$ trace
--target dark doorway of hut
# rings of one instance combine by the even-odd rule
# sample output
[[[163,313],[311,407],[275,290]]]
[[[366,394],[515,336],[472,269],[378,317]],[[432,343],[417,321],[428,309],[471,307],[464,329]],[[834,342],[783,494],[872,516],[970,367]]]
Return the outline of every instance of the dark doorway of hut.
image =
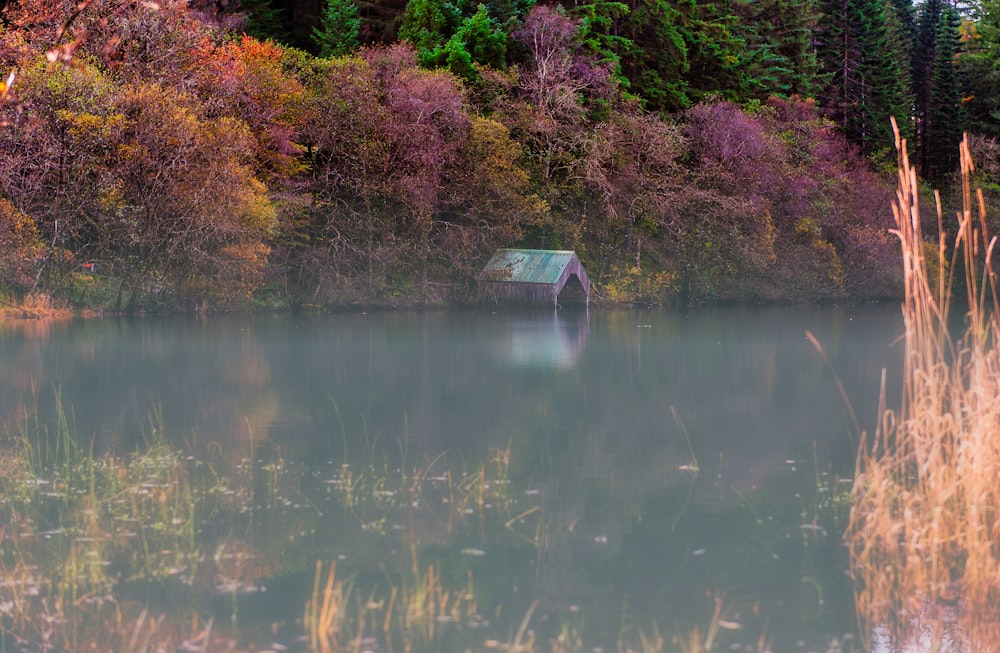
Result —
[[[574,251],[565,250],[515,249],[500,249],[495,252],[478,277],[480,296],[485,300],[490,300],[498,309],[501,304],[552,306],[557,312],[564,305],[588,306],[590,282],[579,258]]]

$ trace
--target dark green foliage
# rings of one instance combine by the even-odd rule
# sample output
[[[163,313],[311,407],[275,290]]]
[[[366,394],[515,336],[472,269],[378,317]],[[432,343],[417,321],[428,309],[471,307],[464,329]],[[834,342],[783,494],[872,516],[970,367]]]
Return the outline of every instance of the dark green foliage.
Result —
[[[281,42],[287,41],[289,34],[287,18],[281,10],[274,7],[271,0],[240,0],[240,7],[246,14],[245,32],[259,39],[269,39]]]
[[[507,40],[505,33],[495,25],[488,12],[486,4],[479,4],[476,13],[463,21],[455,36],[469,55],[472,61],[478,64],[491,66],[498,69],[504,67],[506,58]]]
[[[326,5],[322,16],[320,28],[313,28],[313,40],[320,47],[320,56],[340,56],[352,53],[358,49],[360,28],[361,24],[359,10],[353,0],[326,0]]]
[[[367,45],[393,43],[397,38],[398,32],[407,3],[406,0],[358,0],[359,11],[362,19],[362,28],[360,36],[362,44]]]
[[[969,89],[965,105],[968,116],[970,130],[994,136],[1000,135],[1000,4],[994,0],[983,0],[971,4],[974,23],[965,27],[967,33],[964,42],[965,50],[959,62],[963,81]]]
[[[940,179],[956,171],[958,163],[958,146],[962,136],[964,121],[964,113],[961,101],[962,95],[959,82],[957,59],[960,49],[958,35],[959,19],[958,12],[952,7],[946,6],[941,10],[935,46],[935,55],[931,71],[924,137],[924,150],[922,159],[925,163],[924,174],[928,179]]]
[[[917,8],[914,48],[912,59],[913,72],[914,112],[916,123],[916,160],[921,173],[925,175],[929,164],[927,157],[927,145],[931,78],[935,55],[937,34],[942,12],[943,3],[939,0],[926,0]]]
[[[630,81],[630,88],[646,101],[648,107],[655,110],[668,110],[686,107],[690,105],[686,76],[690,69],[688,54],[688,44],[682,29],[680,12],[671,4],[663,0],[633,0],[631,13],[625,20],[624,33],[628,35],[633,45],[632,49],[622,58],[622,72]]]
[[[460,25],[463,14],[463,4],[461,0],[456,3],[448,0],[410,0],[407,4],[399,31],[399,39],[411,43],[422,57],[444,46]]]
[[[496,68],[504,68],[506,61],[507,38],[504,32],[490,15],[487,5],[479,4],[473,14],[463,18],[463,12],[468,8],[464,2],[442,2],[438,0],[409,0],[400,31],[400,38],[410,42],[417,48],[419,61],[424,67],[443,67],[462,79],[473,81],[478,78],[476,65],[486,65]]]
[[[752,55],[739,31],[738,19],[727,2],[701,3],[690,0],[635,0],[630,15],[621,21],[620,32],[629,38],[633,46],[622,58],[622,69],[635,93],[646,101],[649,108],[660,110],[678,110],[702,99],[714,96],[737,100],[746,99],[755,85],[748,69]]]
[[[621,2],[604,0],[591,0],[593,1],[577,5],[567,14],[578,21],[580,47],[599,63],[607,66],[624,86],[628,87],[628,79],[620,75],[622,54],[633,49],[633,42],[628,38],[619,34],[618,29],[622,19],[629,14],[629,6]]]
[[[734,6],[740,18],[740,31],[750,53],[749,71],[756,89],[755,94],[762,97],[772,94],[785,96],[796,95],[811,97],[823,86],[813,35],[820,18],[816,0],[761,0],[756,2],[743,2]]]
[[[906,131],[912,103],[906,78],[909,56],[903,51],[905,30],[893,6],[887,0],[825,0],[823,7],[826,18],[819,32],[821,57],[824,73],[830,76],[831,83],[820,96],[827,113],[853,142],[869,155],[890,151],[893,144],[889,122],[890,116],[895,116]]]

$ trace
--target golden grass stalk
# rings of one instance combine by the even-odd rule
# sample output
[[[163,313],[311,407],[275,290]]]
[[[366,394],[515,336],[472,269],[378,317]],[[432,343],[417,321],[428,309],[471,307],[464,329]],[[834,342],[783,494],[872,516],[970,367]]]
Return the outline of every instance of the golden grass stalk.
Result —
[[[901,242],[905,285],[903,311],[905,334],[903,397],[899,411],[884,410],[873,442],[863,440],[858,455],[851,515],[847,533],[858,613],[863,630],[870,638],[873,628],[888,632],[901,645],[921,637],[953,637],[955,619],[962,638],[977,651],[1000,650],[1000,567],[1000,350],[1000,313],[991,258],[996,239],[989,236],[982,193],[976,193],[977,209],[974,217],[970,178],[973,168],[966,138],[961,145],[963,204],[952,246],[952,262],[945,261],[948,243],[942,230],[935,248],[926,244],[921,229],[917,177],[906,152],[906,143],[895,130],[899,162],[898,187],[893,206],[895,233]],[[948,327],[956,269],[964,271],[966,312],[963,332],[953,336]],[[929,248],[938,257],[936,278],[929,278],[925,256]]]
[[[342,649],[339,640],[341,633],[341,623],[347,601],[346,593],[341,583],[336,583],[336,563],[331,563],[326,578],[325,585],[323,581],[323,564],[321,560],[317,560],[316,564],[312,596],[305,606],[303,622],[309,635],[311,650],[323,653]]]

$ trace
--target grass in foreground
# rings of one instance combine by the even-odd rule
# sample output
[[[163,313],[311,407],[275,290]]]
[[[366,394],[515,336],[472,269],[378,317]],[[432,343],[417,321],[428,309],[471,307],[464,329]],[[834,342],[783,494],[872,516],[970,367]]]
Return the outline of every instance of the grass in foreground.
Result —
[[[897,234],[902,244],[906,295],[903,310],[905,331],[904,394],[900,411],[885,410],[872,442],[862,442],[858,455],[852,514],[847,533],[862,632],[895,648],[920,642],[920,650],[1000,651],[1000,400],[1000,309],[991,258],[996,239],[989,235],[982,194],[976,193],[978,211],[974,214],[969,178],[973,166],[966,141],[961,149],[964,207],[952,245],[953,260],[945,261],[948,244],[942,231],[935,253],[937,275],[930,277],[925,256],[929,249],[921,230],[917,180],[897,131],[900,160],[897,197],[893,205]],[[953,305],[954,271],[964,271],[967,309],[963,333],[953,336],[949,330],[949,312]]]

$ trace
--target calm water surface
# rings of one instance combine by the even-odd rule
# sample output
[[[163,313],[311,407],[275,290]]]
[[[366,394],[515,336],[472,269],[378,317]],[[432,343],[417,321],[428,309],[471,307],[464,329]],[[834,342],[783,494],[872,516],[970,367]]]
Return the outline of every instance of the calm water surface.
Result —
[[[834,308],[605,311],[550,313],[349,314],[329,316],[197,317],[85,320],[60,324],[0,323],[0,424],[12,435],[26,405],[48,419],[57,392],[78,436],[96,451],[128,452],[155,435],[194,455],[211,455],[234,466],[267,459],[297,473],[297,494],[266,508],[272,525],[260,532],[225,524],[204,525],[204,538],[219,534],[265,552],[255,592],[240,599],[242,622],[292,623],[309,591],[315,560],[338,560],[339,570],[376,583],[411,568],[413,554],[462,586],[474,579],[484,639],[509,640],[534,601],[529,630],[550,638],[569,625],[592,647],[611,649],[635,631],[686,634],[709,624],[719,600],[723,619],[716,641],[723,650],[754,650],[765,639],[778,651],[851,650],[855,619],[840,532],[848,510],[844,502],[858,438],[833,374],[805,337],[810,331],[820,340],[864,430],[873,429],[883,367],[889,369],[888,401],[898,397],[900,311],[896,305]],[[344,470],[368,470],[369,477],[421,470],[421,482],[439,484],[424,499],[446,505],[463,479],[490,466],[507,489],[502,506],[471,502],[469,524],[456,524],[452,511],[377,509],[377,489],[366,512],[344,506]],[[169,611],[173,593],[162,586],[147,589]],[[205,592],[204,610],[235,610]],[[503,512],[494,523],[472,513]]]

